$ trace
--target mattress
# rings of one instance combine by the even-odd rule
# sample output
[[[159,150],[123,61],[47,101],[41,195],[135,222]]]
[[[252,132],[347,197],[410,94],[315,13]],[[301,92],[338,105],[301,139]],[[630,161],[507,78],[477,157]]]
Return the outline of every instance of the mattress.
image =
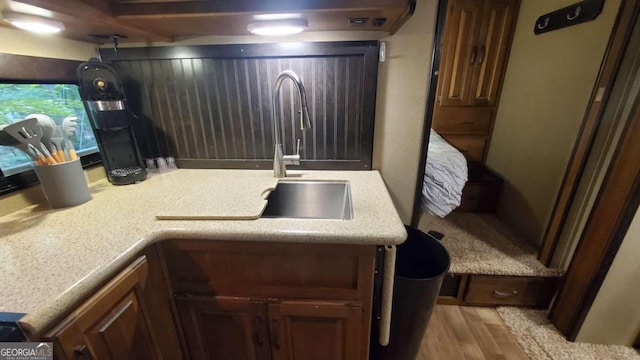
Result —
[[[428,147],[427,159],[425,167],[425,174],[423,182],[422,197],[422,208],[427,212],[432,213],[440,217],[444,217],[460,205],[462,195],[462,191],[468,179],[468,170],[467,161],[463,154],[451,145],[435,131],[431,129]]]

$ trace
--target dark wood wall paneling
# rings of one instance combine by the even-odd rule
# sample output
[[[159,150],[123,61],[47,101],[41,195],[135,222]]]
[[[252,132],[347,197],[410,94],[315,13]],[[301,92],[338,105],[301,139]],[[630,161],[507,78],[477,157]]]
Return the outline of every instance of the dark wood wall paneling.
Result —
[[[294,154],[297,138],[301,139],[301,169],[371,169],[378,52],[378,42],[340,42],[334,43],[220,45],[158,48],[121,48],[116,57],[111,49],[100,50],[103,61],[112,63],[123,82],[130,107],[139,117],[135,127],[143,157],[174,156],[182,167],[231,168],[271,168],[274,146],[271,107],[274,81],[280,71],[290,69],[298,74],[306,88],[312,130],[304,131],[299,130],[299,102],[291,81],[286,80],[281,89],[279,117],[283,123],[282,136],[286,154]]]

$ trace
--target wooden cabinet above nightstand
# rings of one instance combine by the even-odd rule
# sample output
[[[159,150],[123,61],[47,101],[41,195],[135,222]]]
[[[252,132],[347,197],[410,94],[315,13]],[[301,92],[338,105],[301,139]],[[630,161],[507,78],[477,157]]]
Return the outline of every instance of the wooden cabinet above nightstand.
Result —
[[[448,6],[442,48],[437,96],[432,126],[455,147],[462,151],[469,160],[484,162],[491,134],[514,27],[520,0],[451,0]]]
[[[442,50],[442,58],[440,70],[441,82],[439,97],[440,106],[496,106],[498,92],[502,80],[503,70],[511,39],[519,2],[515,0],[453,0],[449,4]]]

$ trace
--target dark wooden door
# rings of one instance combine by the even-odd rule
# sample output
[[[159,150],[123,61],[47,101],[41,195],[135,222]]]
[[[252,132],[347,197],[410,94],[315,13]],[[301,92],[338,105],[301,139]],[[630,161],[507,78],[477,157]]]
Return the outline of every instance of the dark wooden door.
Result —
[[[485,0],[482,12],[482,21],[477,42],[477,51],[476,60],[473,66],[471,85],[469,92],[469,105],[478,106],[496,106],[498,91],[502,83],[505,62],[510,45],[518,4],[517,0]]]
[[[261,360],[270,359],[269,341],[266,324],[266,310],[264,302],[251,300],[247,298],[226,297],[184,296],[176,296],[176,303],[187,343],[188,349],[192,359],[239,360]]]
[[[361,348],[361,333],[362,307],[341,302],[313,301],[284,301],[277,304],[269,304],[268,309],[270,328],[271,347],[274,360],[355,360],[362,359]]]
[[[106,360],[111,359],[123,360],[130,359],[162,359],[162,355],[159,349],[151,319],[144,300],[143,290],[148,276],[148,264],[146,259],[143,255],[133,263],[85,303],[64,320],[60,325],[44,337],[48,340],[55,342],[54,349],[57,358]]]
[[[482,9],[482,0],[452,0],[449,5],[443,42],[440,82],[439,105],[444,106],[464,106],[468,105],[469,90],[471,85],[474,66],[478,60],[478,47],[476,43],[481,23]]]

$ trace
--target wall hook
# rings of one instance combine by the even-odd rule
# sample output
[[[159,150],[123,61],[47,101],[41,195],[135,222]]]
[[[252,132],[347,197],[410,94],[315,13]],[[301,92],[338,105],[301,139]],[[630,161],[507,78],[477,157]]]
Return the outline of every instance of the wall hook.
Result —
[[[598,17],[602,10],[604,4],[604,0],[586,0],[543,15],[538,18],[534,27],[534,32],[536,35],[548,32],[570,26],[593,20]]]
[[[572,21],[576,19],[580,14],[581,10],[581,6],[577,6],[575,9],[574,15],[567,14],[566,17],[567,19]]]
[[[546,17],[544,20],[544,24],[541,24],[539,21],[536,25],[537,28],[541,30],[545,29],[548,25],[550,20],[549,21],[549,17]]]

